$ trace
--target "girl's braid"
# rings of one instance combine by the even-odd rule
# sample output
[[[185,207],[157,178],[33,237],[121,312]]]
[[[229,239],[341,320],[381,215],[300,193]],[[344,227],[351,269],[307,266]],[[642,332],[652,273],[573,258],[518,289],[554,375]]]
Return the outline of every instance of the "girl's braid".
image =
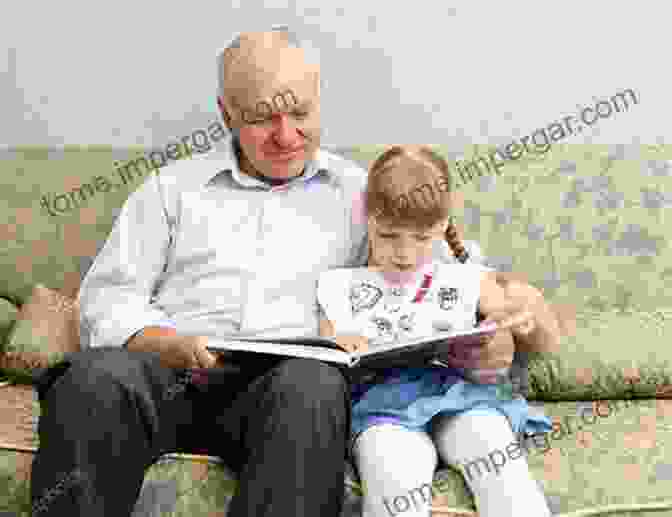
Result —
[[[450,223],[447,228],[445,234],[445,239],[454,255],[459,262],[464,263],[468,261],[470,256],[469,255],[457,234],[456,226],[452,223]]]

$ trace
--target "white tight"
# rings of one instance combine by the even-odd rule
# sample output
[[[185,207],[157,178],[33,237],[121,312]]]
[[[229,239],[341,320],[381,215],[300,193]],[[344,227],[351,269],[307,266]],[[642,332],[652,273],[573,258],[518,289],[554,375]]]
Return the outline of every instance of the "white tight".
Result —
[[[386,423],[370,427],[360,435],[353,448],[354,458],[361,477],[364,492],[362,517],[387,517],[399,515],[403,517],[430,517],[430,487],[438,460],[437,450],[443,461],[454,466],[463,465],[460,469],[474,497],[479,517],[551,517],[543,494],[532,477],[522,449],[518,457],[502,461],[495,451],[499,450],[506,456],[506,447],[516,440],[505,415],[472,410],[454,416],[438,417],[434,423],[432,436],[425,432],[413,431],[398,425]],[[491,469],[482,463],[477,467],[472,465],[467,473],[464,466],[479,458],[485,458]],[[499,474],[494,470],[499,461]]]

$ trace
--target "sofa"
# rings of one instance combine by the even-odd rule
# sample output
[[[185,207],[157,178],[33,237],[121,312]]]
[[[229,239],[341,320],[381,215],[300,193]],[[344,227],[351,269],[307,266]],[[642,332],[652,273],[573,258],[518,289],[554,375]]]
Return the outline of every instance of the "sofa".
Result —
[[[457,210],[465,236],[480,243],[488,263],[500,271],[523,273],[554,305],[562,323],[563,335],[557,351],[529,355],[529,401],[536,410],[542,410],[554,420],[553,432],[473,462],[472,476],[524,455],[555,516],[573,517],[610,514],[625,517],[672,516],[672,348],[664,337],[672,325],[672,252],[666,246],[672,149],[664,146],[627,145],[557,144],[547,152],[507,163],[497,176],[484,171],[459,188],[463,199]],[[103,146],[57,148],[25,147],[8,149],[0,156],[0,515],[23,517],[31,514],[29,487],[32,457],[38,446],[36,427],[41,409],[30,381],[44,368],[86,343],[86,329],[78,329],[76,294],[82,277],[105,240],[124,200],[148,175],[121,182],[114,167],[146,155],[147,149],[115,149]],[[147,470],[134,516],[211,517],[224,514],[237,482],[218,457],[168,453]],[[433,515],[477,516],[461,471],[442,465],[431,488]],[[360,515],[362,489],[350,468],[344,487],[344,517]],[[384,146],[371,145],[336,150],[366,166]],[[483,154],[487,147],[475,144],[459,152],[472,158]],[[435,146],[452,161],[458,156],[446,146]],[[414,498],[396,501],[395,516]]]

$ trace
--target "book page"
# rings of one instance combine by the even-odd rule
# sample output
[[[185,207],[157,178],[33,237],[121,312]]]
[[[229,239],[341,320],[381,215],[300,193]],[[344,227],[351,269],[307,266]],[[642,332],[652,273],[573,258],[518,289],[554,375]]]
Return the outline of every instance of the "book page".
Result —
[[[478,346],[483,338],[495,333],[497,324],[488,324],[471,330],[460,332],[438,332],[429,336],[416,338],[411,340],[387,344],[359,354],[351,354],[339,348],[335,341],[327,338],[308,336],[292,338],[261,338],[211,339],[206,348],[211,351],[233,351],[261,353],[291,357],[308,358],[350,366],[354,366],[359,363],[366,363],[384,365],[386,358],[395,363],[403,362],[403,358],[424,360],[448,350],[451,346]]]
[[[236,341],[262,343],[269,343],[307,346],[320,347],[338,350],[343,350],[337,345],[335,340],[326,337],[318,336],[300,336],[298,337],[264,338],[257,338],[253,337],[249,338],[245,338],[237,337],[233,339]]]
[[[483,338],[494,334],[497,327],[495,323],[460,332],[438,332],[431,335],[417,338],[410,340],[386,344],[356,355],[354,357],[361,358],[373,355],[380,355],[388,352],[410,348],[424,348],[420,345],[426,345],[434,349],[431,345],[442,346],[462,346],[466,347],[471,346],[477,346]]]
[[[325,343],[304,345],[289,343],[294,338],[276,339],[270,339],[260,340],[246,339],[232,340],[210,339],[206,348],[210,351],[236,351],[262,353],[292,357],[308,358],[346,365],[352,364],[354,360],[348,352],[335,347],[335,343],[324,339]],[[314,343],[311,338],[297,338],[297,342],[307,342]]]

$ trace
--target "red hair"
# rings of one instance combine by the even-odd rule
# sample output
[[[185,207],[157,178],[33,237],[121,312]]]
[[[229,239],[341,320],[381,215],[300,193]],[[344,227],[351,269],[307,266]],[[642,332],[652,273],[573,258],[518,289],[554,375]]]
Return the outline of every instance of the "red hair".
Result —
[[[452,210],[450,196],[452,182],[447,161],[437,153],[427,146],[393,146],[381,154],[370,166],[365,202],[367,216],[373,216],[395,226],[428,228],[448,218],[450,222],[445,233],[445,239],[456,258],[461,262],[466,262],[469,256],[457,233],[457,229],[450,216]]]

